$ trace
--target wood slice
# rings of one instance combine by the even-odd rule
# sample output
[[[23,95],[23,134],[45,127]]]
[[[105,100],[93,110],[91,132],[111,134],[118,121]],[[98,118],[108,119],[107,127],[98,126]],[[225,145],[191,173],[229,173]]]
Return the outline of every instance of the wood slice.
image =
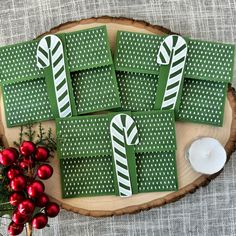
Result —
[[[234,93],[234,89],[229,86],[225,108],[224,120],[223,127],[216,127],[207,125],[179,122],[176,123],[177,150],[177,165],[179,188],[178,192],[160,192],[136,194],[129,198],[121,198],[117,196],[111,196],[89,197],[65,199],[61,199],[61,189],[60,180],[59,163],[56,157],[51,161],[54,169],[54,174],[49,180],[45,181],[47,195],[48,193],[53,200],[58,202],[65,209],[85,215],[98,216],[104,216],[119,215],[127,213],[132,213],[166,204],[175,201],[189,193],[193,193],[198,187],[203,186],[209,183],[211,179],[216,177],[220,172],[211,176],[202,175],[193,171],[185,157],[185,148],[195,139],[204,136],[209,136],[218,139],[225,147],[229,159],[230,156],[235,149],[236,135],[236,101]],[[132,20],[133,19],[106,17],[101,17],[97,18],[92,18],[79,21],[66,23],[54,28],[45,34],[50,33],[69,32],[98,26],[102,25],[106,25],[108,30],[110,45],[114,52],[116,34],[117,30],[122,30],[163,35],[165,33],[170,33],[170,31],[159,26],[151,25],[145,22]],[[0,94],[1,104],[1,111],[0,120],[1,126],[0,131],[3,143],[6,145],[12,145],[14,140],[18,139],[19,128],[7,128],[4,111],[3,104],[2,94]],[[51,127],[55,133],[55,121],[42,122],[45,128]]]

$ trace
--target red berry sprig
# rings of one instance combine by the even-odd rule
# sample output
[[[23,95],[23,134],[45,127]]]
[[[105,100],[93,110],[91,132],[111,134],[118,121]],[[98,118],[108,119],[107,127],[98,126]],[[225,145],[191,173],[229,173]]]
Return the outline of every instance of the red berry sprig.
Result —
[[[49,179],[53,173],[53,168],[47,163],[46,163],[50,155],[50,151],[44,146],[38,146],[34,143],[30,141],[23,141],[18,150],[14,148],[7,148],[0,151],[0,165],[6,169],[6,178],[8,179],[8,183],[6,187],[10,193],[9,198],[9,202],[14,209],[12,216],[12,221],[9,225],[8,230],[8,235],[18,235],[24,230],[24,224],[29,223],[36,229],[42,229],[48,224],[48,217],[54,217],[58,215],[60,209],[58,204],[50,201],[48,197],[44,192],[45,188],[44,183],[36,178],[44,180]]]

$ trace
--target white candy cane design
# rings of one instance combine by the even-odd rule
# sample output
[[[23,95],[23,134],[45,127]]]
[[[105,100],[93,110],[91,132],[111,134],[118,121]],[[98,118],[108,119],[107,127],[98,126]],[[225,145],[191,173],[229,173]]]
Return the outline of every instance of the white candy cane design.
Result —
[[[137,128],[133,119],[129,115],[123,114],[119,114],[114,116],[110,124],[110,130],[112,145],[113,155],[115,166],[117,180],[119,193],[121,197],[127,197],[132,195],[132,188],[130,179],[129,168],[127,158],[126,145],[137,145],[139,141]]]
[[[185,40],[181,36],[175,35],[171,35],[166,37],[162,43],[161,43],[157,58],[157,63],[161,65],[166,65],[170,64],[169,74],[168,74],[166,86],[163,99],[162,102],[161,109],[171,109],[175,108],[176,103],[180,89],[181,81],[183,78],[184,68],[187,56],[187,44]]]
[[[47,67],[51,66],[52,68],[53,79],[57,103],[58,110],[60,118],[71,116],[72,114],[71,106],[70,102],[69,91],[66,76],[66,71],[64,57],[63,46],[60,38],[55,35],[45,35],[40,41],[37,48],[37,66],[43,69]],[[50,57],[51,59],[51,65],[50,62]]]

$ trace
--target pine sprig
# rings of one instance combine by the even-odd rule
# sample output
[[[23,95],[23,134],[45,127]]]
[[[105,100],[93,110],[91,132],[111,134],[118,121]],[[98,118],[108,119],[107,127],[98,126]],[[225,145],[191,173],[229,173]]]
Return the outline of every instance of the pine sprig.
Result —
[[[6,187],[9,183],[9,182],[8,178],[5,177],[6,175],[7,168],[0,165],[0,217],[4,215],[5,214],[11,214],[13,209],[13,208],[8,201],[9,194],[10,194],[7,187]]]
[[[44,129],[45,128],[43,128],[41,123],[39,123],[39,134],[38,132],[37,137],[38,139],[36,141],[36,145],[43,145],[45,141],[45,137],[46,133]]]
[[[28,139],[29,141],[33,141],[35,136],[35,132],[36,133],[34,129],[33,131],[33,125],[34,124],[30,123],[26,125],[26,132],[25,130],[24,134]]]
[[[53,137],[52,133],[52,129],[50,128],[49,128],[47,136],[48,140],[47,138],[49,150],[54,151],[56,150],[57,146],[56,145],[56,141]]]
[[[54,138],[53,139],[52,130],[50,127],[47,132],[48,133],[46,133],[44,128],[42,126],[40,122],[39,127],[39,135],[38,133],[37,137],[38,138],[35,143],[37,144],[35,145],[40,145],[45,146],[49,149],[50,153],[55,151],[56,149],[56,142]]]
[[[13,142],[13,144],[17,147],[19,147],[22,142],[23,142],[23,138],[24,134],[23,131],[24,127],[22,126],[21,125],[20,130],[18,142],[16,141]]]
[[[49,149],[51,156],[52,154],[52,153],[56,151],[56,141],[54,137],[53,138],[52,130],[50,127],[47,132],[45,130],[41,123],[40,122],[38,127],[38,131],[37,135],[33,124],[28,124],[24,126],[21,126],[20,130],[19,137],[18,141],[15,141],[14,144],[17,147],[19,147],[24,140],[26,139],[33,142],[37,145],[39,145],[47,147]]]

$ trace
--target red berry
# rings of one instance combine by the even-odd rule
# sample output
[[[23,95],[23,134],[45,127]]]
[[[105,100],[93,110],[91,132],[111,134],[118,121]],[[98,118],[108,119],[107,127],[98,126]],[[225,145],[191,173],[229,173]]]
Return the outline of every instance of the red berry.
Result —
[[[22,202],[25,198],[24,194],[21,192],[14,192],[10,195],[9,200],[10,204],[13,206],[18,206],[20,202]]]
[[[29,156],[33,154],[35,152],[36,148],[35,144],[33,142],[29,141],[25,141],[21,144],[20,149],[20,153],[25,156]]]
[[[15,167],[10,167],[7,172],[7,175],[8,179],[12,180],[12,179],[21,173],[20,170],[19,170]]]
[[[37,172],[37,174],[40,179],[44,179],[45,180],[51,177],[53,173],[53,169],[50,165],[46,164],[43,164],[39,166]]]
[[[47,224],[48,220],[47,216],[43,213],[39,213],[35,215],[32,220],[32,226],[37,229],[41,229],[45,227]]]
[[[25,157],[20,161],[19,165],[21,169],[28,170],[29,167],[30,169],[35,166],[35,161],[30,157]]]
[[[48,159],[50,153],[48,149],[44,147],[38,147],[35,154],[35,160],[38,161],[44,162],[45,161]]]
[[[36,203],[36,206],[40,207],[44,207],[48,204],[49,200],[48,196],[44,193],[42,193],[36,200],[35,205]]]
[[[8,234],[11,235],[18,235],[23,231],[24,227],[24,226],[22,223],[21,225],[17,224],[12,221],[9,225],[8,228]]]
[[[5,166],[11,165],[12,164],[17,161],[18,156],[13,148],[9,148],[2,150],[0,153],[0,164],[1,164]]]
[[[10,187],[15,191],[21,191],[25,189],[26,185],[26,181],[24,176],[23,175],[19,175],[15,177],[10,181]]]
[[[27,200],[23,200],[18,206],[18,208],[17,208],[20,213],[24,215],[28,215],[33,213],[35,208],[35,206],[34,202],[30,199],[25,199]]]
[[[58,204],[54,202],[49,202],[45,209],[45,211],[46,215],[50,217],[56,217],[58,214],[60,210],[60,208]]]
[[[7,148],[12,151],[14,154],[17,159],[19,157],[19,153],[17,149],[12,147]]]
[[[40,196],[44,191],[45,189],[44,185],[41,181],[37,180],[36,180],[32,182],[27,186],[27,192],[30,197],[36,198]]]
[[[24,224],[28,221],[29,217],[26,215],[21,214],[17,209],[13,212],[12,217],[12,221],[16,223],[17,224]]]

